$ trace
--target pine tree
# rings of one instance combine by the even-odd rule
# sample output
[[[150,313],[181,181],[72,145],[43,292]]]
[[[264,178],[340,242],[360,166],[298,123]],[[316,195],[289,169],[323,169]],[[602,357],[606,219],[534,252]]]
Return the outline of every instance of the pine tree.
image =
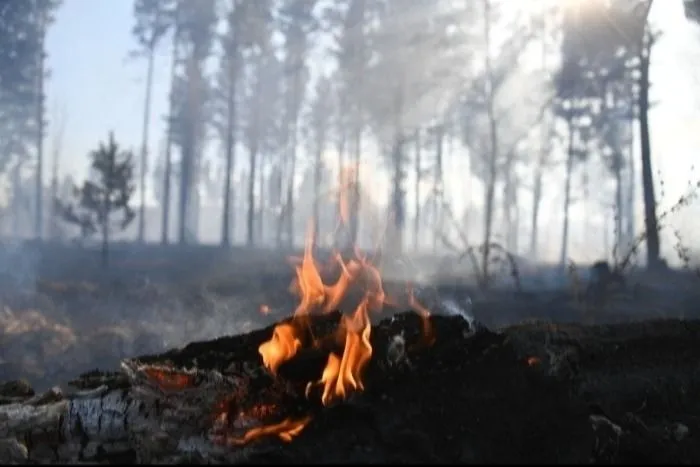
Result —
[[[110,233],[115,230],[124,230],[136,216],[129,204],[135,189],[134,180],[133,153],[122,150],[114,139],[114,135],[110,132],[108,142],[100,144],[98,149],[90,153],[90,176],[83,183],[82,187],[75,187],[73,201],[55,200],[57,209],[64,221],[78,226],[84,238],[100,231],[102,239],[101,255],[104,267],[108,266],[108,257]]]

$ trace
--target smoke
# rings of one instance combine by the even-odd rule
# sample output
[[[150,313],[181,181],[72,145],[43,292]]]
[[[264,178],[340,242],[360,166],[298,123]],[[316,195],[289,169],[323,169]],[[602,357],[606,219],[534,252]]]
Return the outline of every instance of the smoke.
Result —
[[[27,291],[33,288],[36,282],[38,265],[40,260],[40,253],[37,247],[29,243],[21,241],[15,241],[11,242],[4,242],[0,247],[0,286],[23,291]]]

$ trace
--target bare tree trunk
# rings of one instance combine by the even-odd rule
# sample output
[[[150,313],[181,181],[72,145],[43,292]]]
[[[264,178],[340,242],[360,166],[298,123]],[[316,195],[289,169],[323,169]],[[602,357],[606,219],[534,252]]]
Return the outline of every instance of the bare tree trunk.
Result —
[[[656,213],[656,206],[651,163],[651,152],[648,115],[649,105],[649,75],[650,55],[654,40],[651,36],[651,32],[646,31],[644,43],[640,56],[639,100],[638,104],[639,110],[642,173],[642,179],[645,209],[645,224],[647,251],[647,267],[651,269],[657,268],[661,265],[660,254],[660,243]]]
[[[260,156],[258,176],[258,210],[257,208],[258,216],[256,220],[257,237],[261,245],[265,245],[265,220],[264,218],[266,210],[265,187],[266,186],[264,173],[267,162],[267,154],[261,152]]]
[[[23,211],[21,207],[24,198],[24,194],[22,189],[21,168],[21,162],[16,162],[12,172],[12,230],[14,239],[18,239],[20,235],[21,218],[19,213]]]
[[[519,254],[519,243],[520,221],[520,210],[517,201],[517,193],[519,186],[519,179],[517,175],[514,175],[513,190],[511,193],[512,198],[511,199],[510,209],[512,210],[512,222],[510,236],[510,242],[509,251],[513,254]]]
[[[573,168],[574,154],[574,128],[571,116],[567,122],[568,140],[567,156],[566,165],[565,186],[563,210],[563,228],[560,261],[560,265],[564,268],[568,255],[568,242],[569,220],[569,210],[571,198],[571,185]]]
[[[512,251],[513,217],[513,211],[512,207],[513,197],[511,193],[513,189],[513,176],[511,164],[509,161],[504,169],[504,183],[502,199],[502,203],[503,219],[505,235],[505,246],[508,251]]]
[[[353,160],[354,170],[354,182],[352,185],[352,192],[350,198],[351,202],[349,207],[350,217],[349,221],[350,241],[352,245],[356,245],[359,231],[359,220],[361,205],[360,169],[361,159],[362,137],[362,129],[356,129],[354,136],[354,156]]]
[[[437,251],[439,231],[441,233],[443,226],[443,207],[442,205],[444,193],[443,180],[443,150],[444,128],[443,124],[439,123],[435,128],[435,156],[436,162],[433,183],[433,195],[435,198],[435,217],[436,227],[433,231],[433,241],[432,248],[434,255]]]
[[[168,243],[169,235],[171,199],[172,166],[173,131],[174,93],[174,82],[175,84],[179,46],[179,29],[177,25],[173,36],[172,53],[172,58],[170,78],[169,107],[166,140],[166,155],[163,184],[164,184],[163,196],[161,232],[161,243],[164,245]]]
[[[396,135],[392,144],[392,163],[393,169],[391,199],[391,210],[392,218],[390,222],[392,235],[387,239],[389,243],[388,248],[391,254],[400,255],[403,249],[403,237],[405,222],[404,195],[402,185],[404,173],[403,166],[403,153],[404,139],[399,126],[396,130]]]
[[[50,196],[51,196],[50,215],[50,233],[49,235],[51,239],[57,239],[59,232],[59,222],[58,213],[56,207],[56,201],[58,198],[59,172],[60,158],[64,133],[65,132],[66,116],[64,112],[60,117],[54,119],[57,128],[54,134],[53,145],[53,158],[52,162]]]
[[[292,134],[292,145],[290,162],[289,177],[287,185],[286,208],[287,244],[292,247],[295,244],[294,213],[294,184],[296,172],[297,153],[296,149],[297,142],[296,131],[296,124],[293,124],[294,128]]]
[[[631,247],[635,236],[635,207],[636,185],[637,181],[636,176],[636,169],[634,149],[634,122],[630,120],[629,128],[628,151],[628,161],[627,165],[628,169],[627,181],[626,206],[626,226],[625,231],[627,247]]]
[[[322,238],[322,233],[320,230],[320,199],[321,195],[320,190],[322,174],[322,153],[323,151],[322,142],[317,141],[315,160],[314,165],[314,179],[313,183],[314,187],[313,218],[314,243],[317,244],[319,238]]]
[[[488,281],[489,273],[489,259],[493,217],[495,187],[497,179],[497,161],[499,152],[498,147],[497,125],[494,106],[494,77],[491,59],[491,28],[490,13],[491,7],[490,0],[484,0],[484,32],[486,47],[486,52],[487,94],[487,115],[489,123],[489,163],[487,180],[485,186],[484,241],[482,252],[482,276],[484,281]]]
[[[422,166],[421,153],[421,133],[420,128],[417,128],[415,132],[415,166],[414,170],[415,174],[414,191],[415,200],[414,207],[415,216],[414,214],[413,239],[413,246],[416,251],[419,249],[420,222],[421,218],[420,199],[420,186]]]
[[[617,253],[620,254],[621,250],[624,246],[623,237],[622,220],[626,213],[623,204],[623,196],[622,163],[622,154],[616,154],[612,157],[618,158],[614,172],[615,184],[615,244]]]
[[[192,158],[192,153],[189,142],[185,142],[181,151],[180,180],[178,212],[179,216],[178,235],[178,241],[181,245],[187,242],[188,215],[188,209],[189,191],[191,175],[191,168],[188,160]],[[184,139],[189,139],[186,135]]]
[[[235,168],[236,124],[236,79],[235,64],[231,62],[237,58],[229,57],[227,100],[226,158],[225,171],[225,181],[223,205],[222,240],[222,246],[229,246],[231,243],[231,206],[232,202],[231,179]]]
[[[533,260],[537,260],[538,250],[538,226],[539,212],[542,196],[542,179],[543,175],[542,170],[542,159],[541,157],[537,164],[535,171],[533,185],[532,207],[531,212],[531,224],[530,247],[530,255]]]
[[[149,130],[153,74],[155,55],[155,48],[151,48],[148,53],[148,60],[146,86],[142,132],[142,139],[139,180],[140,201],[139,210],[138,239],[139,243],[143,243],[145,235],[145,196],[148,149]]]
[[[249,152],[249,161],[250,169],[248,183],[248,196],[247,219],[247,246],[255,246],[254,236],[255,200],[255,186],[257,167],[257,143],[252,143]]]
[[[295,244],[294,213],[294,187],[296,172],[298,136],[299,114],[301,103],[301,84],[302,60],[300,56],[299,63],[294,63],[294,72],[292,80],[292,102],[293,113],[290,131],[290,142],[289,167],[286,202],[287,215],[286,217],[287,243],[290,247]]]
[[[46,19],[42,8],[40,21],[38,61],[37,88],[36,116],[37,122],[37,155],[36,178],[35,221],[35,235],[37,239],[41,239],[43,234],[43,199],[44,195],[43,190],[43,155],[45,124],[44,111],[45,95],[44,90],[45,62],[46,54],[44,49],[46,32]]]

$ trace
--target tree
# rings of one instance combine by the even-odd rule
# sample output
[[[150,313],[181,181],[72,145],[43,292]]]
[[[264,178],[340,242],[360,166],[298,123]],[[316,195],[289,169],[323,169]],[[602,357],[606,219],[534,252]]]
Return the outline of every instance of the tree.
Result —
[[[48,73],[45,66],[46,53],[45,48],[45,41],[48,28],[54,19],[53,14],[60,4],[60,0],[35,0],[34,28],[36,40],[37,65],[36,76],[36,120],[37,124],[36,145],[37,155],[35,201],[35,236],[41,239],[43,232],[43,200],[44,196],[43,187],[43,146],[45,134],[45,93],[44,89],[45,78]]]
[[[172,152],[174,140],[174,135],[176,128],[175,124],[176,96],[175,96],[178,65],[180,64],[180,32],[181,32],[179,3],[176,3],[173,9],[173,15],[172,17],[173,25],[171,52],[170,86],[168,98],[168,114],[166,118],[167,123],[166,128],[165,157],[161,181],[163,185],[161,205],[162,209],[161,232],[161,244],[166,245],[168,241],[170,229],[170,213],[172,205],[171,200],[171,189],[173,181]]]
[[[136,38],[140,49],[138,53],[147,57],[146,87],[144,101],[144,111],[142,131],[142,140],[139,179],[140,202],[139,209],[138,240],[141,244],[144,240],[145,228],[145,196],[148,149],[148,144],[153,73],[156,50],[160,42],[172,24],[172,0],[135,0],[133,8],[135,22],[132,32]]]
[[[343,0],[335,2],[324,11],[324,18],[328,28],[334,30],[334,41],[332,52],[338,63],[337,77],[338,81],[337,87],[339,108],[337,110],[337,145],[339,153],[343,153],[347,144],[352,160],[353,170],[346,173],[352,173],[354,180],[350,185],[354,188],[349,199],[349,242],[356,245],[359,226],[359,220],[361,185],[359,181],[363,137],[366,130],[366,82],[366,74],[372,54],[368,36],[381,4],[381,0]]]
[[[328,76],[320,76],[316,82],[314,100],[309,108],[306,120],[306,131],[309,137],[310,150],[313,158],[313,212],[314,240],[321,238],[322,234],[320,227],[320,208],[322,176],[324,168],[323,155],[327,145],[330,127],[332,110],[332,102],[329,98],[332,94],[332,84]]]
[[[479,58],[482,63],[481,72],[472,78],[471,87],[464,92],[460,103],[463,140],[470,151],[470,169],[482,181],[484,193],[483,224],[483,244],[481,250],[481,276],[486,280],[489,276],[490,256],[496,201],[496,187],[500,181],[507,183],[508,179],[504,174],[517,146],[530,132],[544,110],[541,93],[530,87],[527,92],[523,92],[523,86],[539,85],[519,64],[520,57],[534,35],[528,23],[516,20],[514,24],[504,24],[507,15],[501,14],[504,4],[493,0],[479,2],[481,20],[479,37],[485,52]],[[493,34],[496,24],[506,28],[511,33],[499,45]],[[520,95],[524,95],[524,102],[514,102],[509,95],[516,86]]]
[[[216,112],[217,117],[216,126],[220,137],[224,144],[225,158],[221,244],[225,246],[230,245],[234,219],[233,215],[235,211],[233,207],[235,194],[233,188],[232,179],[236,166],[236,151],[240,133],[239,116],[239,84],[244,66],[245,57],[252,47],[260,45],[265,39],[257,27],[260,22],[264,22],[270,17],[271,5],[270,0],[230,0],[226,17],[226,30],[221,39],[223,54],[220,64],[216,94],[217,107]]]
[[[178,15],[179,32],[183,56],[182,71],[177,77],[174,87],[174,95],[178,99],[174,106],[173,119],[173,137],[180,150],[180,180],[178,210],[179,215],[178,238],[179,243],[197,241],[199,200],[197,195],[198,177],[202,155],[205,146],[208,127],[213,122],[207,117],[211,114],[210,110],[211,84],[205,72],[205,64],[211,53],[217,20],[216,11],[216,0],[200,0],[196,2],[180,0],[178,4]]]
[[[36,185],[34,212],[35,216],[35,234],[41,237],[43,214],[43,188],[42,184],[43,166],[43,141],[45,129],[44,112],[44,82],[46,75],[44,41],[47,30],[53,19],[52,14],[61,2],[54,0],[34,0],[21,2],[1,2],[0,7],[0,170],[4,170],[8,165],[22,164],[30,158],[32,146],[36,149],[35,181]]]
[[[275,55],[270,42],[266,43],[262,42],[250,52],[248,64],[248,77],[244,99],[246,112],[243,130],[244,143],[248,151],[249,166],[248,170],[246,230],[246,243],[251,247],[255,242],[255,214],[256,210],[255,195],[256,184],[262,182],[258,179],[261,168],[260,159],[261,154],[269,153],[277,144],[279,128],[275,110],[279,101],[281,81],[279,79],[281,67],[281,63]],[[263,26],[269,33],[268,40],[271,40],[272,30],[272,23]]]
[[[598,68],[609,68],[608,73],[614,78],[631,69],[637,78],[636,93],[636,110],[640,126],[640,136],[642,176],[645,216],[645,232],[647,247],[647,267],[655,268],[661,265],[659,232],[651,160],[651,150],[649,130],[649,71],[652,48],[659,34],[652,30],[646,16],[652,2],[640,2],[636,8],[621,8],[617,3],[609,4],[601,0],[589,3],[585,9],[577,11],[566,24],[563,49],[565,62],[583,61]],[[622,66],[610,68],[610,62],[619,61],[620,50],[632,58]]]
[[[287,241],[290,246],[294,243],[294,190],[297,167],[297,152],[300,114],[305,97],[310,74],[306,61],[309,49],[310,35],[317,30],[318,23],[313,11],[318,0],[282,0],[278,13],[279,28],[284,38],[284,87],[285,91],[284,126],[286,130],[286,143],[287,155],[284,160],[286,164],[286,190],[285,213]]]
[[[101,232],[101,253],[103,265],[107,268],[110,234],[114,230],[122,230],[128,226],[135,216],[129,204],[135,188],[133,181],[133,153],[122,150],[114,139],[114,135],[110,132],[107,143],[100,143],[99,148],[89,154],[90,162],[90,174],[81,187],[74,190],[75,200],[66,202],[58,199],[54,200],[65,222],[78,225],[85,236],[97,232]],[[122,215],[115,220],[117,213]]]
[[[59,174],[60,158],[62,150],[62,146],[67,116],[65,109],[63,109],[53,118],[56,125],[54,132],[54,137],[52,143],[52,151],[53,155],[52,160],[50,199],[54,200],[58,198],[59,184]],[[58,238],[60,234],[60,230],[55,203],[52,203],[50,216],[49,217],[50,227],[49,238],[54,239]]]

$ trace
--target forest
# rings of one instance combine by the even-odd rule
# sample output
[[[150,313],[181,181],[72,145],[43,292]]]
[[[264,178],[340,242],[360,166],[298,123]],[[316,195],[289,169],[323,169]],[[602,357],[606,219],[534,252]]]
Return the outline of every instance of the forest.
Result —
[[[0,0],[0,463],[309,463],[313,462],[540,463],[700,463],[699,266],[696,244],[672,223],[675,215],[694,206],[700,183],[688,172],[687,190],[661,210],[665,183],[656,167],[653,64],[665,32],[651,19],[663,3],[644,0],[132,0],[125,68],[139,70],[138,134],[103,127],[98,134],[75,134],[70,123],[85,117],[74,100],[53,109],[51,54],[48,46],[65,10],[79,0]],[[682,6],[684,26],[700,29],[700,0],[672,0]],[[92,143],[84,155],[65,150],[86,136]]]
[[[518,9],[506,2],[337,1],[270,1],[253,2],[145,0],[133,3],[133,36],[138,46],[129,55],[145,69],[142,136],[133,155],[133,222],[119,238],[127,241],[173,243],[211,243],[267,246],[302,245],[308,219],[312,217],[322,243],[333,245],[330,235],[338,212],[337,185],[351,184],[349,239],[364,245],[378,242],[378,231],[396,249],[438,251],[461,243],[487,245],[496,240],[510,252],[537,261],[542,202],[554,189],[561,198],[560,264],[569,261],[570,206],[583,203],[588,217],[602,216],[605,248],[596,256],[623,256],[643,229],[647,264],[660,262],[649,123],[649,66],[658,32],[646,19],[650,2],[617,2],[609,9],[603,1],[564,6],[533,1]],[[68,240],[90,236],[65,222],[64,209],[78,181],[60,174],[61,146],[69,107],[47,116],[44,80],[50,79],[43,42],[61,2],[39,1],[3,7],[5,64],[2,88],[3,173],[8,191],[3,224],[6,237]],[[153,71],[164,51],[170,51],[170,89],[153,89]],[[168,92],[169,114],[151,115],[153,93]],[[481,188],[475,198],[460,186],[476,179]],[[166,120],[165,135],[151,135],[154,120]],[[379,196],[375,187],[377,172],[388,180]],[[685,2],[687,21],[695,21],[694,2]],[[547,175],[562,171],[563,183],[547,183]],[[602,190],[595,190],[592,179],[607,178]],[[43,155],[49,133],[53,154]],[[455,158],[465,175],[453,174]]]

